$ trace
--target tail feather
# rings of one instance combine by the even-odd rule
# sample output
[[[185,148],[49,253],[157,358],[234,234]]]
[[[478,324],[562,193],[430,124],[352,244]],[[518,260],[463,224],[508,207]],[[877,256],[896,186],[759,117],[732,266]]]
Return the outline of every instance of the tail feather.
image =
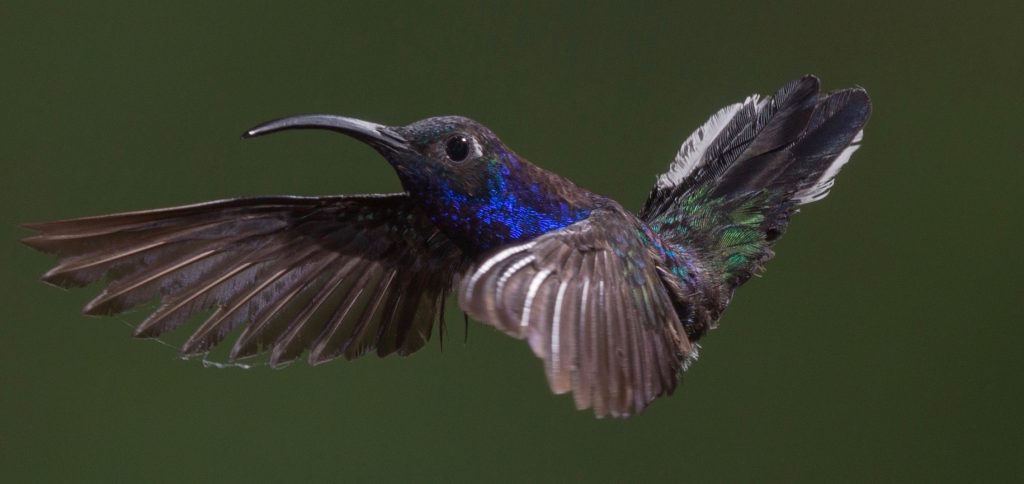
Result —
[[[812,75],[789,82],[770,97],[749,96],[744,102],[727,106],[714,115],[685,141],[668,172],[660,176],[640,215],[665,241],[702,252],[722,272],[724,285],[734,289],[755,274],[772,255],[771,244],[783,233],[790,218],[800,205],[820,200],[826,196],[833,185],[835,177],[859,146],[871,110],[869,98],[863,89],[855,88],[819,95],[819,80]]]

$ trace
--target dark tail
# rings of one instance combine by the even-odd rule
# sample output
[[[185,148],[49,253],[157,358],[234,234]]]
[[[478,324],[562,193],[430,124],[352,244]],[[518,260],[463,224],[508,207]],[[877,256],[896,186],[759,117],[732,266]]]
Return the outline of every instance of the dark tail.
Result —
[[[820,200],[827,195],[838,172],[858,147],[871,110],[869,98],[862,88],[853,88],[820,95],[818,78],[806,76],[784,86],[771,97],[750,96],[743,102],[727,106],[714,115],[685,141],[668,172],[660,176],[640,215],[665,241],[699,250],[723,275],[723,283],[731,290],[748,280],[773,254],[770,246],[780,237],[798,206]]]

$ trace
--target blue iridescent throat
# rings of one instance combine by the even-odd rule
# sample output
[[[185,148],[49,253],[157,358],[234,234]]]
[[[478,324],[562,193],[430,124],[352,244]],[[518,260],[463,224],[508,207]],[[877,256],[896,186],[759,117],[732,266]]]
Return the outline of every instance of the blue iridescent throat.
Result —
[[[524,183],[511,176],[509,167],[502,163],[488,163],[487,189],[485,193],[473,196],[456,191],[446,181],[439,185],[444,213],[433,217],[435,223],[449,228],[449,235],[466,238],[462,242],[480,250],[484,250],[516,241],[525,240],[559,229],[588,217],[590,210],[573,207],[567,202],[550,196],[538,182]]]

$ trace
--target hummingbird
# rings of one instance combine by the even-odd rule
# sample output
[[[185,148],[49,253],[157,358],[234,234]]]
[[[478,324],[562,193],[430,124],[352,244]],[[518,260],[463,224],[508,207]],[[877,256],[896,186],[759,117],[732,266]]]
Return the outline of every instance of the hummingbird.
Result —
[[[425,345],[436,326],[442,338],[446,300],[453,293],[465,315],[526,342],[541,361],[552,393],[572,393],[577,409],[591,409],[597,417],[626,417],[644,410],[656,397],[673,393],[683,373],[698,357],[698,341],[715,326],[739,286],[762,271],[791,218],[802,206],[826,197],[836,176],[859,147],[872,105],[861,87],[821,93],[818,78],[808,75],[790,82],[770,96],[753,95],[720,109],[686,139],[638,213],[527,161],[482,124],[460,116],[433,117],[395,127],[329,114],[296,115],[264,123],[242,134],[244,139],[292,129],[324,129],[353,137],[377,151],[394,168],[404,190],[399,193],[310,197],[280,196],[229,199],[191,205],[25,225],[37,233],[21,240],[30,247],[57,256],[58,264],[42,276],[43,282],[72,288],[103,280],[106,288],[82,310],[87,315],[113,315],[157,299],[159,306],[134,329],[135,337],[156,338],[202,315],[202,320],[179,349],[183,356],[202,355],[226,339],[233,341],[228,358],[233,361],[268,353],[267,365],[279,368],[304,355],[312,365],[371,353],[409,355]]]

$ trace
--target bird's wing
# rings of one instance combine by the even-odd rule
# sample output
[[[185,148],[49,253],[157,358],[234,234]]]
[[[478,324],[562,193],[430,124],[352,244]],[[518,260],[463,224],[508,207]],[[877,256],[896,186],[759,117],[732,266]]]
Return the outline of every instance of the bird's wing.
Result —
[[[551,391],[560,394],[573,390],[577,408],[593,408],[597,415],[625,416],[638,412],[659,395],[673,391],[682,362],[694,352],[659,276],[653,256],[641,239],[641,229],[633,217],[618,210],[594,210],[588,218],[524,243],[500,248],[476,264],[463,276],[459,291],[460,305],[469,315],[487,323],[516,338],[527,340],[535,354],[543,360]]]
[[[186,355],[206,352],[238,327],[246,325],[231,350],[231,360],[270,350],[272,367],[290,362],[309,348],[309,361],[315,364],[341,356],[351,359],[375,348],[380,355],[412,353],[424,345],[435,321],[442,317],[444,300],[455,276],[463,267],[463,254],[420,213],[406,194],[326,197],[269,197],[227,200],[173,208],[26,225],[39,233],[23,240],[28,246],[59,256],[59,264],[43,276],[44,281],[63,287],[82,286],[106,278],[107,288],[84,308],[86,314],[115,314],[158,298],[160,307],[136,328],[136,336],[154,337],[176,328],[197,314],[212,311],[181,348]]]

